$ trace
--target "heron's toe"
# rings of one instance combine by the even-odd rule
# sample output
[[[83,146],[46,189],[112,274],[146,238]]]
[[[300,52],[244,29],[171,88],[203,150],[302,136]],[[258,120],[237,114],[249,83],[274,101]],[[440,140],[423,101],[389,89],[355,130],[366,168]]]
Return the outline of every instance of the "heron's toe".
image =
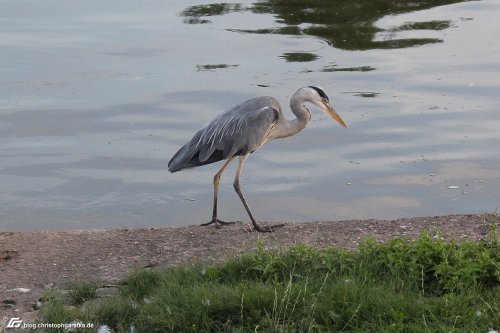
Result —
[[[209,222],[201,224],[201,226],[207,226],[213,224],[215,224],[216,228],[219,229],[222,227],[220,226],[233,224],[236,222],[228,222],[224,221],[214,218]]]

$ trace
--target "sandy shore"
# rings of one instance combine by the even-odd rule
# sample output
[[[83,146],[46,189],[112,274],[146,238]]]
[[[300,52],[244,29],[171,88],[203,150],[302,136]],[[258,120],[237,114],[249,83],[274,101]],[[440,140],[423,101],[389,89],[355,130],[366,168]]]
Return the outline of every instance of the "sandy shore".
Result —
[[[64,288],[75,282],[86,282],[111,283],[123,277],[134,268],[150,266],[166,266],[193,261],[215,262],[256,248],[260,239],[266,248],[283,248],[300,242],[321,247],[333,246],[356,248],[362,237],[371,236],[378,240],[384,241],[400,236],[415,238],[424,231],[438,232],[447,239],[465,239],[478,241],[486,237],[494,224],[499,224],[499,218],[494,215],[448,215],[450,216],[423,217],[393,220],[352,220],[323,222],[289,223],[272,233],[263,233],[250,232],[250,223],[240,223],[220,229],[199,226],[88,231],[30,232],[0,232],[0,332],[4,323],[14,315],[28,321],[36,315],[33,306],[45,288],[55,287]]]

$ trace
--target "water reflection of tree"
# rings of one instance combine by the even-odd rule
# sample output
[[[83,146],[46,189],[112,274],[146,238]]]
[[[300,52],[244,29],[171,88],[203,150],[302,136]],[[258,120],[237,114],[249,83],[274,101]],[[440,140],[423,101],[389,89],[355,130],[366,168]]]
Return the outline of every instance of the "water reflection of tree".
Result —
[[[202,17],[216,16],[223,15],[229,13],[243,11],[247,11],[252,8],[236,3],[212,3],[214,4],[199,5],[191,6],[185,9],[181,14],[183,16],[187,18],[183,21],[188,24],[199,24],[210,23],[211,21]]]
[[[273,14],[281,27],[249,30],[230,29],[234,31],[250,33],[299,35],[303,34],[317,36],[330,42],[334,47],[347,50],[363,50],[377,48],[398,48],[415,46],[442,41],[435,38],[403,38],[399,39],[392,37],[398,32],[408,30],[441,30],[450,27],[450,21],[410,22],[398,27],[383,29],[376,26],[375,22],[387,15],[394,15],[456,3],[463,2],[470,0],[420,0],[416,1],[402,0],[310,0],[306,1],[294,0],[269,0],[256,2],[251,6],[239,4],[224,4],[220,3],[187,7],[181,14],[186,18],[185,23],[209,23],[206,17],[221,15],[234,12],[249,11],[255,13]],[[381,40],[376,39],[376,34],[384,33],[389,37]]]

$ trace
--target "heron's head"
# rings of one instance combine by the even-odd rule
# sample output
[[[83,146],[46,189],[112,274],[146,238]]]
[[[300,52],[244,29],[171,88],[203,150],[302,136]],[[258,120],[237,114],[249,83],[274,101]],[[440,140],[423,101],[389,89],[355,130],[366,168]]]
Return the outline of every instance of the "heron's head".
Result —
[[[338,122],[342,127],[348,128],[348,126],[334,109],[330,105],[328,97],[322,88],[314,86],[309,86],[300,89],[305,90],[306,96],[306,100],[316,105],[323,111],[328,115]]]

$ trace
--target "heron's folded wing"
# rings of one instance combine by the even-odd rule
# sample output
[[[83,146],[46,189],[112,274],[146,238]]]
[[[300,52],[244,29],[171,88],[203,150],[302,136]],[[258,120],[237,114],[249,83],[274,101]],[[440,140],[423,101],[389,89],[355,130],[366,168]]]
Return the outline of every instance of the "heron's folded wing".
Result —
[[[256,110],[248,110],[240,108],[236,108],[220,115],[210,122],[193,137],[191,143],[199,152],[199,161],[203,162],[210,158],[215,152],[222,153],[223,160],[236,155],[244,155],[252,152],[265,142],[270,129],[277,122],[279,115],[278,111],[270,106],[264,106]]]
[[[258,97],[244,102],[220,114],[200,129],[187,144],[182,147],[172,158],[169,163],[169,171],[174,172],[187,168],[194,167],[215,162],[235,156],[240,155],[244,155],[252,152],[267,141],[267,136],[270,130],[277,122],[280,114],[278,110],[279,106],[278,102],[270,97]]]

